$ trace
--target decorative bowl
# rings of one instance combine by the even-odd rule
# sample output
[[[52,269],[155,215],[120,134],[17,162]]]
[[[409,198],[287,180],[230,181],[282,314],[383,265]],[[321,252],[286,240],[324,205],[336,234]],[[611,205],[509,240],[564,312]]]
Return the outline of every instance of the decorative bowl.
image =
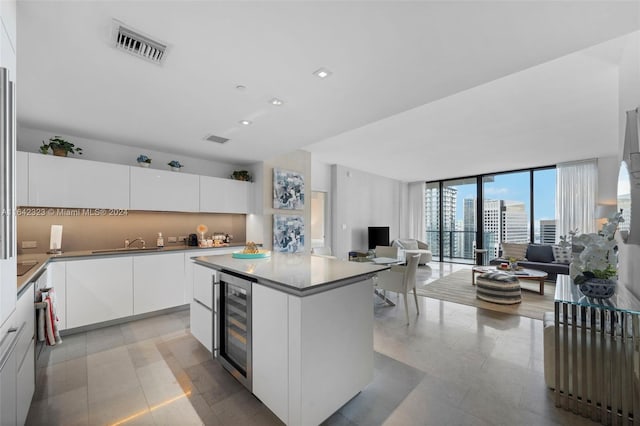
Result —
[[[579,285],[580,286],[580,290],[585,296],[594,298],[603,299],[611,297],[615,293],[617,282],[613,280],[607,279],[603,279],[593,278]]]

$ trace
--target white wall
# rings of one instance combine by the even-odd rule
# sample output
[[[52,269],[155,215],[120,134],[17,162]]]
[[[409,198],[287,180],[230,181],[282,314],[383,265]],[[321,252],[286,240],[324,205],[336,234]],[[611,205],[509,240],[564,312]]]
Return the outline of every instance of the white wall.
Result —
[[[338,165],[332,165],[332,216],[333,224],[332,237],[334,254],[339,258],[348,259],[348,252],[354,250],[366,250],[368,243],[367,231],[369,226],[390,226],[390,240],[399,238],[401,229],[400,221],[402,198],[401,194],[403,183],[397,180],[387,178]]]
[[[626,117],[626,112],[640,106],[640,33],[636,33],[635,38],[626,45],[624,50],[620,68],[619,81],[619,153],[624,153],[624,141]],[[619,281],[628,287],[640,298],[640,291],[640,247],[640,186],[632,185],[632,213],[631,223],[632,229],[630,238],[636,238],[636,244],[619,244]],[[633,147],[632,150],[640,151],[640,147]]]
[[[47,142],[52,136],[57,135],[81,148],[83,153],[75,156],[83,159],[127,165],[136,165],[136,158],[143,153],[152,159],[151,168],[165,170],[169,170],[168,162],[175,159],[185,166],[182,170],[187,173],[226,178],[235,170],[248,169],[248,166],[241,166],[215,161],[162,152],[133,146],[128,146],[70,135],[63,135],[49,131],[23,127],[18,127],[17,146],[19,151],[38,152],[43,140]]]
[[[330,192],[331,186],[331,165],[326,163],[315,160],[312,157],[311,168],[311,172],[313,185],[312,189],[313,191]]]
[[[310,195],[313,184],[311,169],[311,154],[306,151],[298,150],[255,165],[250,168],[253,174],[256,189],[263,188],[258,190],[254,202],[256,207],[253,214],[247,215],[247,240],[262,243],[266,249],[272,249],[273,229],[273,214],[303,215],[305,228],[305,253],[309,253],[311,246],[311,235],[310,228],[311,218]],[[305,180],[305,204],[303,210],[273,209],[273,168],[298,172],[302,174]]]

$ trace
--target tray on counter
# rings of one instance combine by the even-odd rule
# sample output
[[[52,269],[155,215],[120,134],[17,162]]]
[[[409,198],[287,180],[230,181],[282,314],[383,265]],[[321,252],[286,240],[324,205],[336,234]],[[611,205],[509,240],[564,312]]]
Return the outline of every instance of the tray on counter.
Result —
[[[232,253],[232,257],[235,258],[243,259],[247,259],[266,258],[271,256],[271,252],[267,250],[261,250],[257,253],[244,253],[241,251],[237,251]]]

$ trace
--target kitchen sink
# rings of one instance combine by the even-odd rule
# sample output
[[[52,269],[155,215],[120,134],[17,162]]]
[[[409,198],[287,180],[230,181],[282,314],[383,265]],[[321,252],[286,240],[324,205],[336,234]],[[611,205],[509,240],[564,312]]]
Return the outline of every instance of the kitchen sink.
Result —
[[[153,247],[143,248],[134,247],[132,248],[122,248],[106,249],[96,250],[92,251],[92,254],[103,254],[114,253],[133,252],[156,251],[162,250],[162,248]]]

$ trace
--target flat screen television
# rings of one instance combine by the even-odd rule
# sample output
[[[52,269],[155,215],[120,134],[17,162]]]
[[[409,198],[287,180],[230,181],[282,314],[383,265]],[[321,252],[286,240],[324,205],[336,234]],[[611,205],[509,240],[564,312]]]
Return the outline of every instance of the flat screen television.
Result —
[[[375,249],[376,246],[390,246],[389,235],[389,226],[384,227],[368,227],[368,249]]]

